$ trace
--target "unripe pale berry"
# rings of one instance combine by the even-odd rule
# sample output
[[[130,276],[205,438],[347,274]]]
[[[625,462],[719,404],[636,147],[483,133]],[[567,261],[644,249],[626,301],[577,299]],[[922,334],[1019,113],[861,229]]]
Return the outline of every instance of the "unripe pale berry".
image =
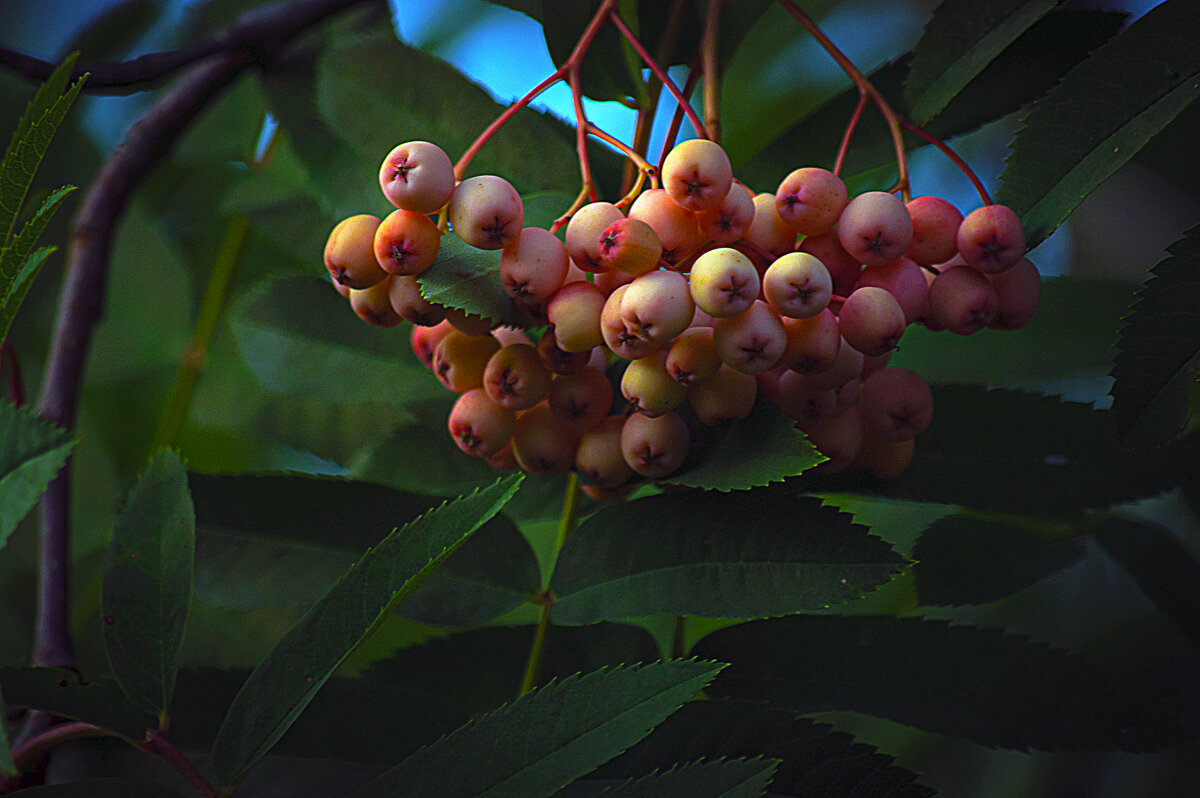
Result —
[[[439,250],[441,237],[436,224],[427,216],[398,209],[387,216],[377,228],[373,243],[376,258],[382,268],[390,274],[415,276],[425,271],[434,261]]]
[[[483,378],[483,387],[490,399],[497,404],[515,411],[528,409],[545,398],[549,390],[552,378],[551,372],[543,365],[536,349],[530,343],[513,343],[504,346],[494,353],[488,361]]]
[[[674,268],[685,261],[705,243],[705,238],[695,215],[673,201],[665,189],[651,189],[641,193],[629,208],[628,216],[646,222],[657,234],[662,250],[661,258],[667,266]]]
[[[928,287],[929,283],[924,274],[925,270],[914,261],[902,256],[888,265],[867,267],[861,274],[858,283],[858,287],[873,286],[887,290],[899,303],[903,311],[906,323],[911,323],[926,316],[928,312]]]
[[[755,209],[752,194],[740,184],[733,184],[721,205],[713,209],[701,212],[696,215],[697,222],[705,235],[715,243],[723,245],[731,244],[743,238],[752,223]]]
[[[650,416],[659,416],[673,409],[683,402],[688,396],[688,387],[673,379],[665,366],[665,352],[660,351],[629,363],[622,376],[621,385],[622,394],[636,410]]]
[[[682,207],[694,212],[708,210],[718,207],[728,193],[732,184],[732,169],[728,157],[719,144],[705,139],[692,139],[677,144],[663,160],[662,177],[664,187],[673,200]]]
[[[805,235],[819,235],[831,232],[848,200],[847,190],[843,181],[831,172],[821,168],[810,167],[794,170],[782,181],[775,195],[776,207],[779,216],[797,233]]]
[[[983,273],[965,265],[949,268],[937,275],[930,286],[930,315],[939,326],[958,334],[965,335],[974,333],[988,326],[994,319],[998,306],[997,293]]]
[[[402,318],[412,322],[416,325],[428,327],[437,324],[445,319],[445,309],[426,300],[421,293],[417,277],[400,275],[391,277],[387,282],[389,286],[388,292],[390,303],[397,314]]]
[[[421,214],[435,213],[448,202],[455,188],[455,176],[449,156],[437,145],[423,141],[415,141],[398,145],[385,157],[379,173],[380,186],[386,198],[398,208]]]
[[[723,363],[747,374],[757,374],[773,367],[781,360],[786,344],[786,331],[777,313],[765,302],[758,300],[744,313],[738,316],[718,319],[714,327],[714,346]]]
[[[834,293],[846,297],[855,289],[862,267],[861,262],[855,257],[846,252],[835,231],[827,234],[806,237],[801,243],[797,250],[816,256],[826,267],[832,279]]]
[[[837,229],[839,240],[847,252],[867,266],[882,266],[896,259],[906,252],[912,241],[913,229],[911,218],[902,200],[894,194],[876,191],[863,193],[851,199],[839,218]]]
[[[709,327],[690,327],[677,336],[670,346],[664,364],[671,377],[687,387],[703,381],[715,374],[722,364],[713,344],[713,329]]]
[[[1018,263],[1025,254],[1025,238],[1019,219],[1014,211],[1004,205],[988,205],[975,210],[964,219],[957,232],[957,248],[965,263],[981,272],[993,274],[1002,272]]]
[[[391,287],[389,278],[377,284],[364,289],[349,289],[349,302],[354,313],[362,320],[374,326],[388,328],[393,327],[400,323],[402,319],[392,306],[389,294]]]
[[[558,347],[567,352],[586,352],[604,342],[601,333],[601,314],[607,298],[602,291],[593,284],[585,282],[573,282],[563,286],[551,297],[547,310],[548,319],[554,326],[554,337]]]
[[[625,461],[621,451],[621,432],[625,422],[624,416],[609,416],[583,434],[576,451],[575,468],[588,484],[610,489],[616,488],[629,481],[634,472]]]
[[[600,319],[600,329],[603,340],[610,350],[620,357],[629,360],[635,360],[646,356],[663,347],[661,343],[639,337],[636,330],[627,324],[621,313],[622,302],[625,294],[631,285],[623,285],[614,290],[609,296],[603,306]]]
[[[708,379],[693,385],[688,393],[688,401],[699,420],[707,426],[713,426],[747,417],[753,409],[758,391],[756,377],[722,364],[715,374]]]
[[[598,263],[602,270],[617,270],[635,275],[644,274],[656,268],[662,253],[662,248],[657,235],[650,225],[638,219],[624,218],[615,221],[606,228],[600,238]]]
[[[705,252],[693,263],[689,277],[689,289],[696,306],[713,317],[719,318],[739,315],[749,309],[759,296],[760,288],[759,273],[750,259],[738,250],[726,246]]]
[[[913,224],[913,238],[905,255],[919,264],[930,265],[947,261],[957,253],[957,235],[963,216],[952,204],[937,196],[923,196],[914,198],[905,204]]]
[[[638,474],[652,478],[662,478],[676,471],[682,464],[690,449],[690,436],[686,423],[676,413],[670,412],[654,418],[636,412],[627,418],[623,426],[621,436],[621,450],[626,463]]]
[[[528,227],[522,230],[516,241],[501,251],[499,273],[504,290],[517,302],[526,306],[544,304],[564,284],[569,268],[569,260],[565,246],[558,238],[544,228]]]
[[[565,233],[565,245],[571,259],[580,269],[590,272],[600,272],[599,256],[601,235],[612,223],[625,217],[621,210],[611,203],[603,202],[594,202],[583,206],[573,215],[567,225]]]
[[[482,389],[476,388],[461,395],[452,409],[448,419],[449,432],[458,447],[467,454],[479,457],[488,457],[499,452],[507,446],[513,437],[515,417],[514,411],[494,403]]]
[[[495,250],[507,246],[517,239],[523,227],[524,214],[522,201],[516,189],[503,178],[492,175],[483,175],[464,179],[455,189],[449,203],[448,218],[454,230],[464,242],[480,249]]]
[[[837,358],[842,339],[837,317],[827,308],[816,315],[806,319],[782,318],[787,338],[781,362],[789,369],[804,375],[819,374],[832,368]]]
[[[688,279],[679,273],[663,270],[657,270],[642,275],[629,284],[620,302],[620,315],[626,326],[640,338],[655,343],[666,344],[688,328],[694,315],[695,306],[690,293]]]
[[[342,220],[331,231],[324,250],[324,264],[334,282],[348,288],[364,289],[382,282],[387,275],[375,257],[374,238],[381,221],[376,216],[361,214]]]
[[[794,318],[808,318],[816,315],[828,306],[833,290],[832,279],[828,271],[818,258],[808,253],[792,252],[779,257],[768,267],[762,278],[762,292],[767,302],[782,316]]]
[[[747,230],[744,238],[777,258],[789,252],[793,251],[797,236],[792,227],[780,217],[776,205],[775,194],[760,193],[753,198],[755,213],[750,226]]]
[[[500,347],[499,343],[489,335],[474,336],[455,330],[443,338],[435,350],[432,362],[433,371],[446,388],[457,393],[462,393],[482,386],[484,373],[487,363],[491,357]]]
[[[839,314],[839,328],[844,339],[854,348],[868,356],[882,355],[894,348],[904,331],[906,324],[904,312],[897,300],[885,289],[871,286],[857,288],[846,300]]]
[[[550,386],[548,404],[555,416],[575,429],[581,431],[592,428],[608,415],[612,405],[613,391],[611,383],[603,372],[589,365],[584,367],[574,374],[556,376]]]
[[[1032,317],[1040,299],[1041,287],[1040,276],[1034,264],[1028,258],[1024,258],[1015,265],[1002,273],[985,275],[997,294],[997,308],[994,318],[989,324],[991,328],[1005,330],[1014,330],[1025,326]]]
[[[517,415],[513,435],[513,453],[520,467],[528,473],[565,473],[573,469],[579,432],[576,428],[556,417],[547,403],[542,403]]]

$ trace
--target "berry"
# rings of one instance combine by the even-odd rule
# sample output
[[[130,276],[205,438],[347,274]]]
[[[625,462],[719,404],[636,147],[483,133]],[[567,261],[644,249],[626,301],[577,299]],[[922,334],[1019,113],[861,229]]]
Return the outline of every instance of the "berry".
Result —
[[[377,217],[362,213],[345,219],[337,224],[328,237],[324,252],[324,264],[334,282],[347,288],[356,289],[365,289],[382,282],[387,275],[375,257],[374,236],[381,222]]]
[[[692,212],[710,210],[720,206],[732,186],[732,168],[728,157],[720,145],[705,139],[692,139],[680,143],[673,148],[663,161],[662,178],[664,187],[672,199],[680,206]]]
[[[448,217],[453,229],[465,243],[480,249],[491,250],[500,249],[514,242],[523,228],[524,214],[522,200],[514,187],[502,178],[491,174],[464,179],[455,189],[449,202]]]
[[[792,171],[781,183],[775,195],[776,207],[779,216],[797,233],[804,235],[819,235],[828,233],[832,230],[848,201],[847,189],[843,181],[836,175],[825,169],[810,167]]]
[[[420,214],[435,213],[448,202],[455,188],[455,179],[453,167],[447,154],[437,145],[423,141],[415,141],[398,145],[385,157],[379,173],[379,183],[386,198],[398,208]]]
[[[818,314],[828,306],[833,290],[832,279],[828,271],[818,258],[808,253],[793,252],[781,256],[768,267],[762,278],[762,292],[767,302],[782,316],[797,318],[807,318]]]
[[[739,315],[749,309],[759,296],[760,288],[760,278],[757,269],[748,257],[736,249],[724,247],[705,252],[693,263],[689,276],[689,290],[696,306],[713,317],[719,318]]]
[[[839,218],[837,229],[838,237],[846,252],[868,266],[883,266],[904,254],[910,245],[913,237],[913,227],[911,219],[902,199],[889,193],[875,191],[858,195],[849,202]]]
[[[1005,205],[988,205],[973,211],[962,222],[957,231],[957,248],[965,263],[982,272],[993,274],[1002,272],[1018,263],[1025,254],[1025,237],[1017,214]]]
[[[636,412],[627,418],[623,426],[620,439],[622,454],[627,464],[638,474],[652,478],[662,478],[676,471],[686,458],[690,447],[690,437],[686,423],[673,411],[654,418]]]

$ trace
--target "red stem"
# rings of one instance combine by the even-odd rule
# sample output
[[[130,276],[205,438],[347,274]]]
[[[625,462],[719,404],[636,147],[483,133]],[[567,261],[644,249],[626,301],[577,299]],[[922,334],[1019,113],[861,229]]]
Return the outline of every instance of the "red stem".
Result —
[[[993,200],[978,177],[964,160],[953,151],[947,144],[913,123],[903,118],[901,122],[904,128],[916,134],[936,147],[959,168],[972,184],[979,195],[985,206],[993,204]]]
[[[26,398],[25,389],[19,361],[15,350],[10,340],[6,339],[0,349],[0,368],[8,374],[10,390],[10,398],[13,404],[19,406],[25,404]]]
[[[851,139],[865,108],[869,98],[866,94],[861,94],[859,100],[846,128],[836,156],[834,166],[832,171],[834,175],[840,176]]]
[[[149,730],[147,735],[145,746],[147,750],[160,756],[188,781],[201,798],[218,798],[218,792],[205,778],[196,767],[193,762],[169,741],[165,735],[156,730]]]
[[[637,39],[615,10],[609,12],[609,18],[631,45],[657,78],[670,92],[689,119],[699,137],[707,138],[707,132],[703,123],[683,94],[653,57]]]
[[[658,166],[660,173],[666,156],[673,147],[680,127],[682,123],[683,109],[690,105],[681,105],[677,104],[675,111],[667,130],[658,161]],[[698,53],[689,69],[689,76],[684,86],[683,92],[684,96],[690,96],[700,75],[699,66],[700,57]]]

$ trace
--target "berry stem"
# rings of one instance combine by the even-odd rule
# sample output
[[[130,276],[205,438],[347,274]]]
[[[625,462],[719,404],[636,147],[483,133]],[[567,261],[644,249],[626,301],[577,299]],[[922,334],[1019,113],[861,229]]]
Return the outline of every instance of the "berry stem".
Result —
[[[681,91],[654,58],[637,39],[615,10],[610,10],[609,17],[613,23],[634,48],[643,61],[662,84],[672,95],[679,106],[687,116],[698,137],[707,138],[707,132],[704,124]]]
[[[667,129],[658,161],[660,174],[666,156],[674,146],[682,120],[684,107],[691,107],[678,104]],[[685,96],[690,97],[694,89],[696,82],[700,76],[699,66],[701,61],[698,53],[689,68],[689,75],[682,92]]]
[[[201,798],[217,798],[218,792],[205,778],[196,767],[194,763],[169,741],[164,733],[157,730],[150,730],[147,734],[144,749],[161,757],[187,781]]]
[[[24,404],[26,400],[25,388],[19,361],[17,354],[10,340],[6,338],[0,348],[0,367],[8,376],[10,392],[10,401],[15,405],[20,406]]]
[[[550,583],[553,573],[552,568],[539,599],[541,606],[541,613],[518,696],[524,695],[533,689],[538,679],[544,654],[545,643],[550,627],[550,609],[554,599],[550,591]],[[568,537],[573,530],[578,518],[580,490],[577,475],[573,472],[569,474],[564,494],[563,506],[551,560],[555,562]]]
[[[780,4],[812,35],[847,75],[862,94],[868,97],[877,107],[887,123],[892,139],[895,152],[898,172],[898,181],[897,185],[902,197],[906,201],[911,198],[910,193],[907,158],[901,128],[901,119],[867,78],[816,24],[814,20],[810,17],[791,0],[779,0]]]
[[[840,177],[850,142],[869,99],[867,94],[862,93],[846,128],[838,150],[833,168],[833,174]]]
[[[636,150],[600,128],[591,122],[586,122],[587,133],[596,137],[606,142],[624,154],[639,169],[643,176],[651,179],[653,187],[657,188],[659,171],[655,165],[651,164]]]
[[[718,144],[721,138],[718,62],[720,9],[721,0],[709,0],[701,51],[704,82],[703,99],[707,137]]]
[[[984,205],[992,205],[993,201],[982,182],[965,161],[946,144],[942,141],[907,119],[902,119],[901,122],[904,128],[916,134],[940,150],[953,163],[958,167],[972,184],[980,197]]]
[[[576,145],[583,187],[589,200],[595,201],[599,198],[594,185],[591,171],[590,160],[587,149],[588,123],[582,101],[583,97],[580,82],[580,71],[578,65],[574,65],[568,73],[568,81],[571,89],[576,118]]]

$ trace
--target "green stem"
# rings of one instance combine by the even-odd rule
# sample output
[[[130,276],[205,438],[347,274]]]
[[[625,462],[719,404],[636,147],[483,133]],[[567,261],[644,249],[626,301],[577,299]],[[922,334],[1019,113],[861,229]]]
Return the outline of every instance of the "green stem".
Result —
[[[554,599],[549,589],[553,573],[553,566],[546,578],[545,587],[539,597],[542,610],[528,659],[526,668],[518,696],[527,694],[537,682],[544,653],[545,642],[550,628],[550,609]],[[580,490],[576,474],[572,472],[568,478],[552,559],[555,562],[568,537],[573,530],[578,516]]]
[[[249,228],[249,218],[240,215],[232,218],[228,223],[210,276],[197,320],[155,431],[149,454],[151,456],[161,449],[173,446],[187,417],[197,381],[206,358],[209,341],[224,310],[232,275],[242,250]]]
[[[675,659],[680,659],[685,657],[686,653],[686,647],[685,643],[686,635],[686,616],[679,615],[675,616],[672,634],[670,656]]]

